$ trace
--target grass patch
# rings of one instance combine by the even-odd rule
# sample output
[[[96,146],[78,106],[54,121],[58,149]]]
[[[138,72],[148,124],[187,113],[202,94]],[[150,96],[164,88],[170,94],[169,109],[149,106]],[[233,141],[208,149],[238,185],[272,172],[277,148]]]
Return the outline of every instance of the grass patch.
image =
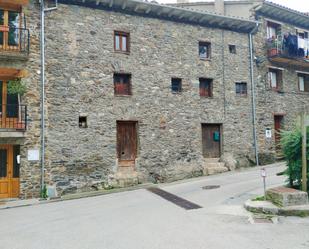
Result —
[[[264,196],[259,196],[251,200],[254,201],[264,201],[264,199],[265,201]]]

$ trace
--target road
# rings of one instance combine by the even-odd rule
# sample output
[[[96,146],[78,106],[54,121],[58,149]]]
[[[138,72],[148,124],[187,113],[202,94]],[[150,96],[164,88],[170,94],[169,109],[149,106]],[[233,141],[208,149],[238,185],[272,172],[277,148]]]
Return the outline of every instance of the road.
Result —
[[[160,188],[201,206],[201,209],[186,210],[144,189],[88,198],[4,210],[0,210],[0,249],[115,249],[309,249],[309,218],[279,217],[278,223],[252,223],[252,215],[241,207],[245,200],[262,194],[263,191],[259,168],[251,168],[240,172],[231,172],[168,184],[160,185]],[[268,186],[276,186],[284,183],[284,177],[275,175],[282,170],[284,166],[276,164],[267,167],[267,180]],[[221,185],[216,189],[206,190],[201,187],[210,185]]]

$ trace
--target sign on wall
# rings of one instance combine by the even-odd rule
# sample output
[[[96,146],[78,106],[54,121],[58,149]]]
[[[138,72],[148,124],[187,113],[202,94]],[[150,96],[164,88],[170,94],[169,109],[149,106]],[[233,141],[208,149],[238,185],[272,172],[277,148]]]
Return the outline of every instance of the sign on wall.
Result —
[[[39,150],[37,149],[30,149],[32,150],[28,150],[28,161],[38,161],[40,159],[39,156]]]
[[[272,132],[271,128],[266,128],[265,133],[265,135],[267,139],[271,139],[272,137]]]

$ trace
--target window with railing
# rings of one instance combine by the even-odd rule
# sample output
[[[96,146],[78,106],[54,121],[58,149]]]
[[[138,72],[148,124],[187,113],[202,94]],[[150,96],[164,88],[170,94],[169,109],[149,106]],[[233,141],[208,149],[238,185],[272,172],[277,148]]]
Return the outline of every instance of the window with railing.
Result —
[[[23,52],[29,52],[29,30],[23,27],[25,22],[22,13],[18,9],[12,10],[0,9],[0,50],[10,51]]]
[[[16,94],[10,94],[8,91],[8,81],[0,81],[0,129],[9,129],[22,130],[26,130],[27,111],[27,107],[26,106],[21,104],[20,101],[20,96]]]

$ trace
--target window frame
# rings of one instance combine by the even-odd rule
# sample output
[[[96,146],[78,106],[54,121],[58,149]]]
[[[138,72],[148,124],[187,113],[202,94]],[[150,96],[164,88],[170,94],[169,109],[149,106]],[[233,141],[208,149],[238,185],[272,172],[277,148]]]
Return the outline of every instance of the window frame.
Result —
[[[131,81],[132,75],[130,73],[116,72],[113,75],[114,91],[114,96],[130,96],[134,95],[132,93],[132,79]],[[122,93],[117,91],[117,84],[125,84],[122,82],[116,82],[115,79],[118,75],[119,78],[119,76],[123,76],[128,77],[128,84],[129,84],[128,88],[128,92],[126,93]]]
[[[297,74],[298,78],[298,91],[302,93],[309,93],[309,75],[307,74],[299,73]],[[300,78],[303,78],[304,80],[304,87],[303,85],[304,90],[301,90],[300,87]],[[306,86],[307,84],[307,88]]]
[[[129,32],[114,30],[114,52],[126,54],[129,54],[130,52],[130,34]],[[121,49],[123,48],[122,41],[123,41],[122,37],[126,37],[126,50]],[[117,35],[119,38],[119,49],[116,49],[116,39]]]
[[[247,82],[241,81],[243,82],[235,82],[235,90],[236,96],[241,97],[247,97],[248,95],[248,86]],[[238,94],[237,89],[237,85],[244,86],[245,84],[245,92],[244,92],[242,87],[241,86],[241,90]]]
[[[279,23],[278,23],[271,21],[267,20],[266,25],[266,38],[268,39],[272,39],[273,37],[272,35],[270,38],[270,34],[269,29],[271,28],[275,29],[275,38],[279,35],[282,27],[283,26]]]
[[[213,79],[211,78],[206,78],[203,77],[199,78],[199,96],[203,98],[213,98]],[[203,93],[202,95],[201,87],[202,83],[206,83],[207,82],[209,83],[208,90],[208,95],[207,95]],[[206,93],[205,89],[204,92]],[[206,89],[206,88],[207,87],[203,88]]]
[[[271,89],[275,91],[281,91],[283,88],[283,75],[282,70],[274,68],[268,68],[268,82]],[[272,84],[272,76],[271,76],[274,72],[276,76],[276,87],[273,87]]]
[[[181,93],[183,89],[182,88],[182,78],[172,77],[171,80],[171,92],[174,94],[179,94]],[[178,91],[174,91],[173,88],[173,81],[179,81]]]
[[[211,60],[212,49],[211,46],[211,42],[207,41],[198,41],[198,55],[200,60]],[[207,54],[206,52],[207,56],[204,58],[205,57],[201,57],[200,48],[201,47],[203,46],[203,47],[207,47]]]

